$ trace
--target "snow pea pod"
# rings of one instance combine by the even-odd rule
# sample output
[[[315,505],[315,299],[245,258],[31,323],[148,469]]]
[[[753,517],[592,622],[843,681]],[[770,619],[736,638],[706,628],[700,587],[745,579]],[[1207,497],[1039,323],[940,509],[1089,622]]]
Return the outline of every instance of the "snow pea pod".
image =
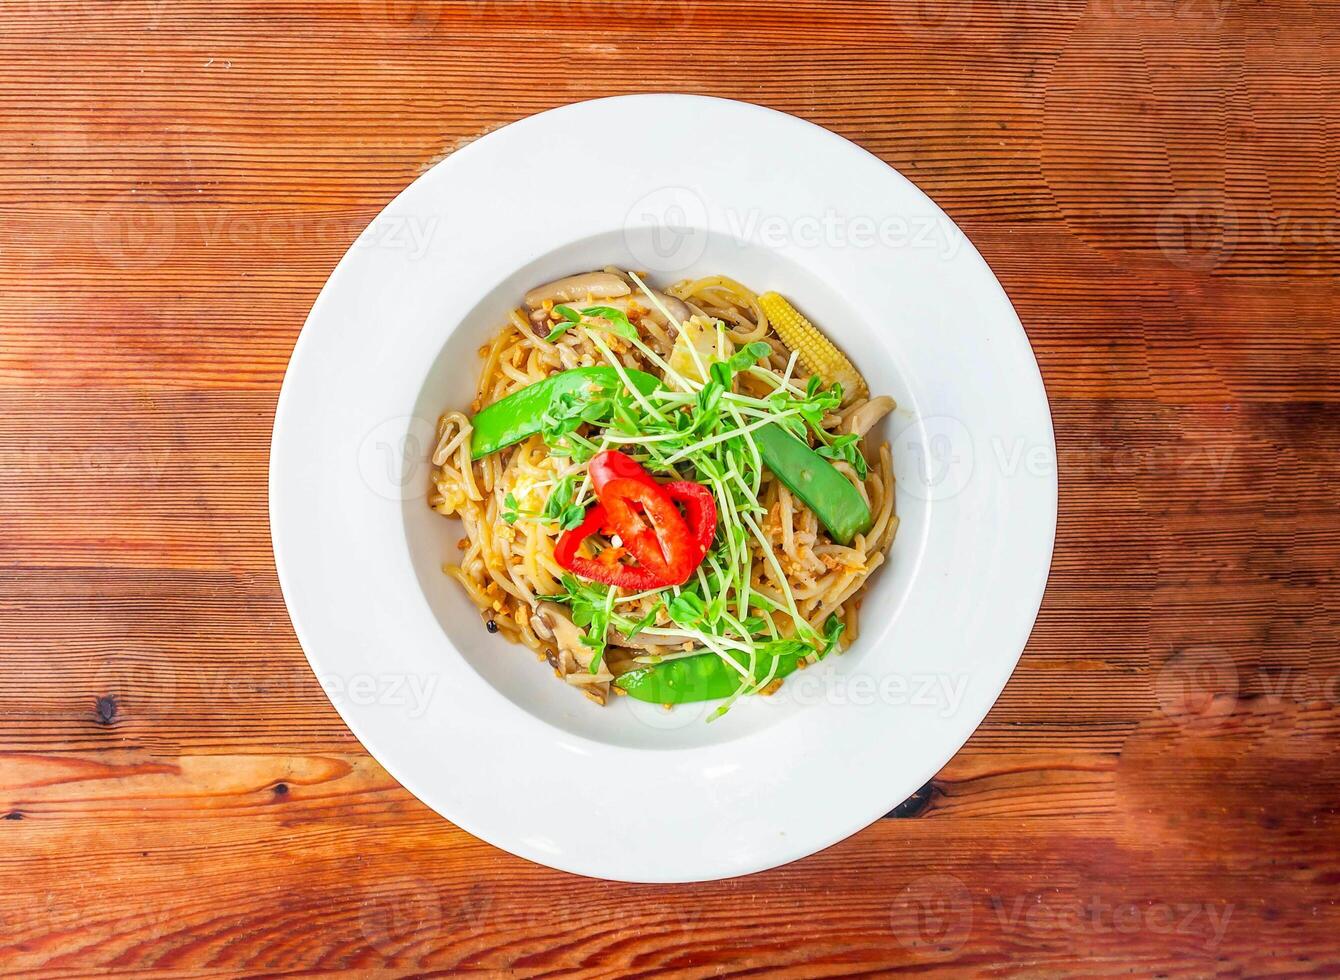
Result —
[[[619,374],[610,366],[594,366],[567,370],[530,385],[482,409],[472,419],[471,454],[473,459],[479,459],[516,443],[542,430],[544,416],[556,399],[567,393],[585,393],[596,389],[617,390],[622,384]],[[660,380],[639,370],[627,369],[625,374],[645,396],[660,386]]]
[[[793,493],[811,509],[838,544],[848,545],[857,533],[866,533],[874,523],[869,508],[857,489],[827,460],[819,455],[803,442],[775,423],[762,427],[755,432],[755,440],[763,461]]]
[[[635,699],[656,704],[679,704],[728,698],[740,687],[741,674],[715,654],[711,652],[633,669],[617,677],[613,684]],[[775,654],[759,651],[754,676],[760,680],[767,676],[775,659],[778,665],[773,679],[784,677],[795,671],[799,660],[812,650],[799,643],[792,644]]]

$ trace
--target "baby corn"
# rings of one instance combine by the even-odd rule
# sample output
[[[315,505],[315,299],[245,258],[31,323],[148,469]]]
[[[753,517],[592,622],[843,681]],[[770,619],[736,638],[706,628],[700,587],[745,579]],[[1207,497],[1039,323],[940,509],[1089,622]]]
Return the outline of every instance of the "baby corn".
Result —
[[[783,342],[798,353],[800,363],[806,370],[822,379],[825,384],[839,383],[843,386],[844,402],[866,396],[868,390],[864,379],[849,359],[821,332],[816,328],[783,297],[774,291],[759,296],[759,304]]]

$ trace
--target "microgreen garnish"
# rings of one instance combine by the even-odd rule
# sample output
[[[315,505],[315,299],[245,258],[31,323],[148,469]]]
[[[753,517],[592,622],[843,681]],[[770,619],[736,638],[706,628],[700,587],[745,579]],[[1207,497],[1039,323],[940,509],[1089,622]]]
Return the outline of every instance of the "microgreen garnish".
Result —
[[[502,519],[509,525],[514,525],[520,516],[518,500],[513,493],[509,492],[504,497],[504,509],[502,513]]]
[[[858,446],[861,437],[856,434],[847,434],[838,437],[828,445],[821,446],[816,450],[819,455],[832,460],[847,462],[851,465],[859,477],[864,480],[868,473],[868,465]]]
[[[576,476],[570,475],[561,479],[552,490],[540,515],[541,519],[558,524],[561,529],[568,530],[580,525],[585,515],[585,507],[575,504]]]
[[[617,308],[606,306],[593,306],[582,310],[582,316],[589,318],[598,318],[606,321],[609,332],[613,333],[628,341],[635,341],[639,339],[638,331],[630,322],[625,312]]]
[[[553,310],[563,318],[563,322],[557,324],[544,339],[551,344],[555,341],[573,326],[581,321],[581,315],[568,306],[555,306]]]
[[[845,625],[834,615],[816,630],[801,615],[766,528],[767,513],[759,498],[765,474],[755,433],[768,424],[782,427],[827,459],[848,464],[863,479],[868,469],[855,434],[835,434],[824,428],[843,401],[840,385],[825,386],[820,378],[795,379],[793,356],[783,373],[768,366],[774,347],[758,340],[732,351],[723,325],[717,322],[719,356],[705,364],[705,378],[696,381],[674,371],[642,338],[625,311],[611,306],[572,307],[554,306],[559,321],[547,337],[551,342],[580,324],[607,363],[621,376],[615,387],[562,395],[548,406],[540,434],[552,454],[582,463],[604,448],[617,448],[634,459],[658,480],[691,480],[710,488],[720,515],[713,544],[692,578],[683,585],[630,597],[615,587],[564,576],[562,593],[545,598],[567,606],[592,653],[591,672],[598,672],[610,637],[652,636],[665,643],[664,651],[637,657],[638,663],[659,663],[702,654],[719,657],[739,684],[717,713],[726,710],[737,697],[761,691],[775,678],[785,658],[819,659],[837,649]],[[579,474],[562,476],[550,491],[538,518],[568,530],[581,525],[589,499],[589,482]],[[664,373],[666,386],[649,393],[633,389],[607,338],[619,336]],[[770,393],[758,398],[739,391],[739,375],[766,383]],[[620,611],[648,595],[653,600],[631,617]]]
[[[688,627],[694,627],[703,620],[706,609],[706,604],[701,596],[692,592],[683,592],[668,603],[668,613],[672,621],[681,626]]]

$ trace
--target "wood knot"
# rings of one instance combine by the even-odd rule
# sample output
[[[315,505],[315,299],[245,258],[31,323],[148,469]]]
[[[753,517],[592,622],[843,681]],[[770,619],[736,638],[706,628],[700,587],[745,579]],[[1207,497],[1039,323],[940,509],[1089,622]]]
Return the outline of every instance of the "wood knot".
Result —
[[[118,715],[118,702],[115,695],[107,694],[97,698],[95,702],[95,719],[98,724],[106,726],[116,722]]]
[[[927,783],[887,814],[888,818],[911,818],[920,816],[927,810],[932,800],[935,790],[933,781]]]
[[[18,810],[7,813],[3,819],[16,821],[24,819],[24,815]]]
[[[282,797],[287,795],[289,791],[289,788],[286,783],[280,782],[273,787],[273,792],[275,796]]]

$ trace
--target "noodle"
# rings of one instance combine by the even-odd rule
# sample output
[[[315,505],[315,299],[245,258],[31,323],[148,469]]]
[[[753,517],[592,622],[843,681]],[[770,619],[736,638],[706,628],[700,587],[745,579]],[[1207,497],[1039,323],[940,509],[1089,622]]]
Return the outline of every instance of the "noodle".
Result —
[[[538,514],[552,489],[565,477],[586,478],[582,466],[552,453],[539,434],[476,461],[471,458],[471,419],[460,411],[446,411],[438,422],[429,504],[438,513],[459,518],[464,530],[459,557],[443,569],[460,584],[492,631],[530,648],[549,662],[557,676],[603,704],[618,673],[639,653],[682,651],[656,596],[618,596],[620,613],[634,619],[654,613],[656,623],[632,641],[617,637],[596,673],[590,672],[591,650],[564,640],[567,627],[542,599],[561,591],[564,571],[554,556],[559,527],[535,519],[508,524],[503,515],[510,507]],[[760,467],[757,500],[767,512],[755,518],[742,513],[734,523],[758,530],[743,537],[752,566],[748,579],[753,592],[781,610],[792,608],[814,631],[822,631],[831,614],[845,624],[844,646],[858,636],[860,596],[871,575],[882,566],[898,527],[890,449],[886,444],[865,447],[868,471],[862,479],[849,462],[833,462],[870,507],[870,529],[845,545],[834,542],[815,516],[772,472]],[[620,303],[654,358],[614,335],[575,327],[548,341],[552,302],[534,310],[514,309],[496,335],[479,350],[482,361],[473,412],[561,371],[611,363],[661,376],[678,333],[651,304],[632,298]],[[763,340],[772,348],[763,365],[781,377],[740,372],[735,379],[741,394],[765,399],[780,387],[803,395],[809,376],[772,330],[756,294],[726,276],[711,276],[668,286],[662,298],[722,322],[729,340],[737,346]],[[785,611],[751,607],[774,636],[786,636],[797,627]],[[823,418],[823,428],[835,434],[868,402],[863,398]],[[613,438],[606,445],[636,447],[636,439]],[[606,269],[635,287],[633,278],[618,269]]]

